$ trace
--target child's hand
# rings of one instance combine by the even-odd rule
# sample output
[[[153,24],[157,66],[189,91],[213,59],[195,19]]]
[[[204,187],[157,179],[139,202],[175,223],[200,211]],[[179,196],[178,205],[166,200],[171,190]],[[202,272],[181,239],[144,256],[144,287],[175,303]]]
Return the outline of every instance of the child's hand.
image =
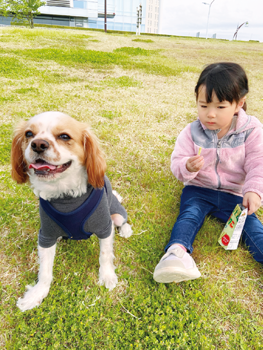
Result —
[[[248,215],[250,215],[257,211],[261,205],[261,199],[259,195],[253,192],[246,192],[243,198],[243,206],[247,208],[248,208]]]
[[[202,156],[198,155],[189,158],[186,164],[186,167],[189,172],[196,172],[200,170],[203,167],[204,163],[204,158]]]

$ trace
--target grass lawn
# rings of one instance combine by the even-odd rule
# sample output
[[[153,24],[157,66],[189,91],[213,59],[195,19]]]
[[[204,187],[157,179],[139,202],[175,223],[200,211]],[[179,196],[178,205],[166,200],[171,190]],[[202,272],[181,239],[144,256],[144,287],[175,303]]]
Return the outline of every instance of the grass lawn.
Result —
[[[0,228],[1,232],[0,251],[0,348],[14,350],[37,349],[195,349],[263,349],[263,314],[262,309],[263,269],[242,246],[235,251],[225,251],[216,243],[224,224],[208,217],[196,238],[193,256],[202,274],[201,279],[177,284],[157,284],[152,277],[153,270],[161,257],[179,210],[180,195],[183,185],[172,176],[170,169],[170,158],[178,133],[196,117],[194,89],[199,74],[204,65],[218,61],[235,61],[245,68],[249,78],[248,113],[256,116],[263,122],[263,43],[172,37],[138,36],[126,34],[106,34],[102,32],[52,29],[27,29],[11,28],[0,28],[0,142],[1,146],[0,161]],[[115,262],[119,283],[112,292],[98,285],[99,253],[98,239],[94,237],[87,241],[63,241],[58,244],[54,267],[54,278],[49,295],[38,308],[22,313],[16,306],[16,300],[24,294],[26,285],[35,283],[38,271],[37,240],[39,227],[38,200],[27,185],[18,185],[12,181],[10,174],[10,153],[12,130],[18,121],[48,110],[60,110],[82,121],[88,121],[101,142],[107,157],[107,174],[113,186],[123,197],[134,235],[126,240],[116,235],[115,244]],[[257,215],[263,221],[263,212],[260,208]]]

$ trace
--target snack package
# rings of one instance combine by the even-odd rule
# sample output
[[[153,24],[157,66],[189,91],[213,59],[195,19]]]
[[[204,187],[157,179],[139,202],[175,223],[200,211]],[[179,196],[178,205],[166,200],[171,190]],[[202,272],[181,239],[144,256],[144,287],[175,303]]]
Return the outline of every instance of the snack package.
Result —
[[[226,250],[233,250],[237,249],[243,228],[247,215],[247,208],[243,207],[243,205],[242,204],[238,204],[235,208],[225,226],[220,236],[218,241],[221,246]]]

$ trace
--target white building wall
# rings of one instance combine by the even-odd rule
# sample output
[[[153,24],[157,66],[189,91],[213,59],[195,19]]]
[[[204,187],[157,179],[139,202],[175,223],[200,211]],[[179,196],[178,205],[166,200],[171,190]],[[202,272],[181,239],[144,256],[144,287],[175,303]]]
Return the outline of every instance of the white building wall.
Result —
[[[145,32],[148,33],[153,33],[157,34],[159,31],[158,32],[159,24],[160,5],[160,1],[162,0],[147,0],[146,4],[146,8],[145,27]]]
[[[39,10],[42,13],[40,14],[59,16],[77,17],[84,18],[92,17],[97,18],[98,16],[98,0],[72,0],[69,2],[69,6],[55,6],[57,1],[47,0],[47,5],[45,6],[40,7]],[[52,6],[47,6],[50,5]]]
[[[98,0],[89,0],[86,2],[88,2],[87,6],[88,10],[88,17],[98,17]]]

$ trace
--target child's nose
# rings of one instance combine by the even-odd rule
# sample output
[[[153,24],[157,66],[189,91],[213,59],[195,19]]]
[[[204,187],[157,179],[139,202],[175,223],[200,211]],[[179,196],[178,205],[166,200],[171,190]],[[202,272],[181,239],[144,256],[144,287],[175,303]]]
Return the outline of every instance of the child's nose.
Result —
[[[210,108],[207,110],[207,114],[208,118],[212,118],[211,119],[216,117],[216,110],[214,108]]]

